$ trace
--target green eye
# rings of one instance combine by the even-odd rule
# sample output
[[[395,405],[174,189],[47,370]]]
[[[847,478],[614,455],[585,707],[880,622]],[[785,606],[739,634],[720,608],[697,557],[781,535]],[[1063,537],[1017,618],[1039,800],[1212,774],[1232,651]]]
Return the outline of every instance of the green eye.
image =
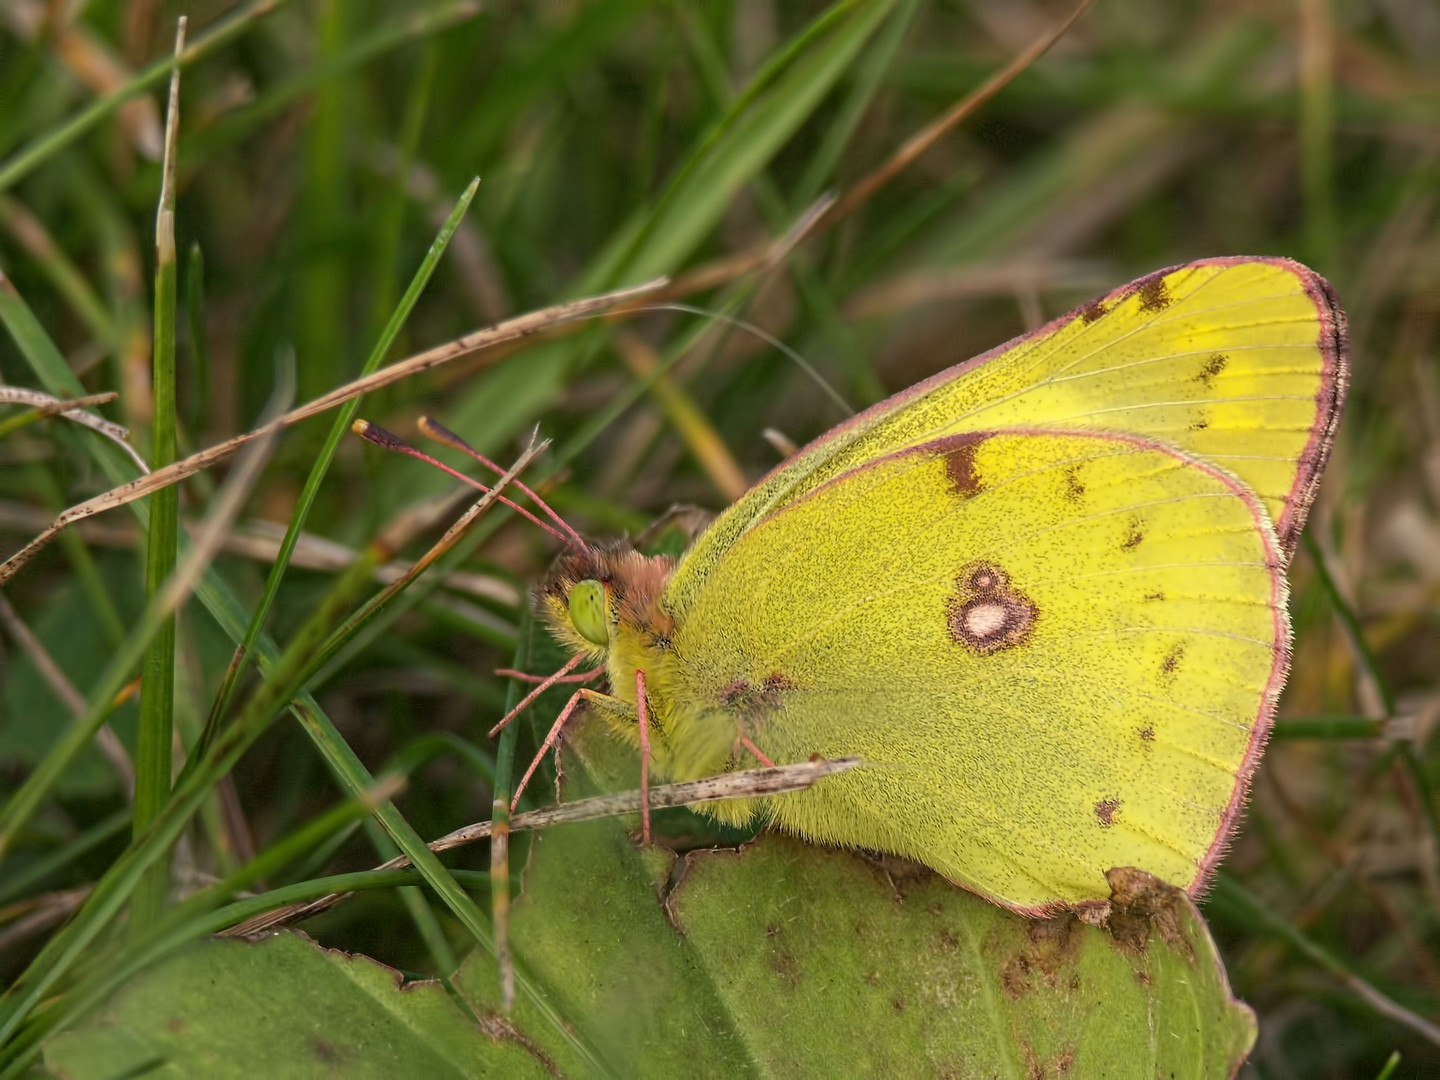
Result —
[[[570,591],[568,601],[569,614],[574,627],[584,638],[598,645],[609,645],[608,622],[606,615],[606,592],[603,584],[593,578],[578,582]]]

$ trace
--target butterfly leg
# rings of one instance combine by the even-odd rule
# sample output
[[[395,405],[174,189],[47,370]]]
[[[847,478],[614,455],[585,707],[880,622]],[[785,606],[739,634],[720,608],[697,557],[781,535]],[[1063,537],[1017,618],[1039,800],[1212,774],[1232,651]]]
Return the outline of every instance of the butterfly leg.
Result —
[[[516,788],[511,804],[511,811],[514,811],[524,790],[539,764],[555,744],[564,726],[582,702],[594,698],[607,699],[605,695],[589,689],[576,690],[556,719],[540,748]]]
[[[544,679],[498,722],[489,730],[489,736],[493,738],[546,690],[564,680],[584,659],[583,654],[577,654],[556,672]]]
[[[650,749],[648,727],[648,709],[646,695],[646,681],[644,671],[637,669],[635,673],[637,702],[637,715],[641,757],[640,789],[641,793],[642,844],[647,847],[651,844],[649,785]]]
[[[742,735],[737,738],[738,744],[742,746],[747,750],[764,766],[768,768],[773,768],[777,766],[748,738]]]

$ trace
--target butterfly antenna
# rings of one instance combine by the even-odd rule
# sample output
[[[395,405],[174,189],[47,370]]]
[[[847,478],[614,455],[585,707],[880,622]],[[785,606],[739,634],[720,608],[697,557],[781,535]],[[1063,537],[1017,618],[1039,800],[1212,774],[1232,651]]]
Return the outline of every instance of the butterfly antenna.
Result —
[[[358,419],[352,425],[352,430],[355,434],[377,446],[421,460],[460,480],[484,493],[488,493],[491,489],[478,481],[450,467],[436,458],[411,445],[393,433],[369,421]],[[537,518],[533,514],[504,495],[499,495],[499,500],[563,543],[573,546],[574,540]]]
[[[493,738],[509,724],[537,698],[548,689],[562,682],[585,657],[580,654],[573,657],[557,671],[543,680],[520,701],[516,706],[503,716],[499,722],[490,729],[489,736]]]
[[[421,416],[417,425],[422,432],[432,439],[467,455],[485,467],[500,475],[505,471],[459,436],[429,416]],[[532,489],[517,479],[511,483],[532,500],[566,535],[562,538],[578,552],[588,551],[588,546],[578,533]]]

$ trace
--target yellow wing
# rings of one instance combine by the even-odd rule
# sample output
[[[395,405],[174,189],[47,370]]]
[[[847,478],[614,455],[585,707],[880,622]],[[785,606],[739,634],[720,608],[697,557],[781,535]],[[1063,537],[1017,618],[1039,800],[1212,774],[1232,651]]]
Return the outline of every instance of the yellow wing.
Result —
[[[740,535],[779,507],[872,458],[955,433],[1015,426],[1043,426],[1119,432],[1153,437],[1226,468],[1260,496],[1275,523],[1286,555],[1293,551],[1331,445],[1347,378],[1344,315],[1327,283],[1305,267],[1285,259],[1229,258],[1202,261],[1148,275],[1047,325],[887,399],[816,440],[769,475],[726,511],[689,551],[666,591],[670,608],[682,616],[713,567]]]
[[[1106,869],[1134,865],[1193,891],[1202,884],[1242,803],[1286,671],[1289,639],[1281,546],[1262,503],[1226,471],[1143,437],[1014,430],[954,436],[874,460],[812,491],[751,528],[718,559],[673,635],[662,694],[675,725],[666,733],[672,774],[701,773],[744,732],[777,763],[858,753],[868,765],[762,807],[779,826],[823,842],[888,850],[916,858],[996,902],[1030,913],[1107,898]]]

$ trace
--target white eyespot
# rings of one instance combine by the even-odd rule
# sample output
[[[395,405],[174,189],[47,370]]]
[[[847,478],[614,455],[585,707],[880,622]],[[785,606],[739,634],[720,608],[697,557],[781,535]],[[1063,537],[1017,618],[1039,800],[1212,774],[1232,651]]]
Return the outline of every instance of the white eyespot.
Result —
[[[1005,604],[998,602],[981,602],[968,605],[963,614],[964,629],[970,637],[983,641],[993,638],[1005,629],[1009,618],[1009,613]]]

